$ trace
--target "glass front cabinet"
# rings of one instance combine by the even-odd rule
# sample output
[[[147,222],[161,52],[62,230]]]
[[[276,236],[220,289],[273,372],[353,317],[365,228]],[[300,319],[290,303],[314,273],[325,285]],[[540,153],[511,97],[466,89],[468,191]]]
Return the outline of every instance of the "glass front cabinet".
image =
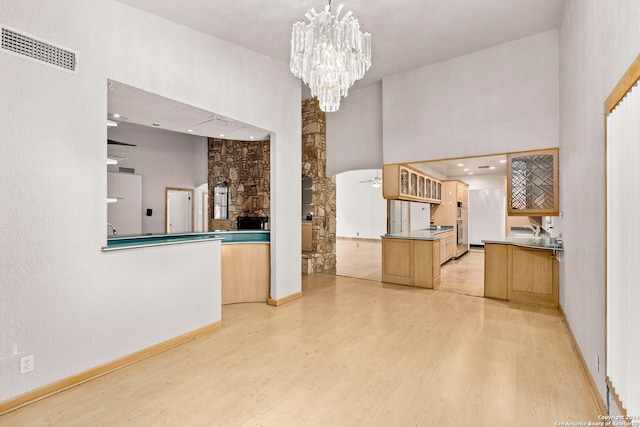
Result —
[[[383,165],[383,183],[382,190],[384,199],[394,199],[441,204],[441,182],[429,175],[407,165],[397,164]]]
[[[558,148],[552,149],[509,154],[507,161],[508,168],[507,175],[507,205],[508,215],[517,216],[559,216],[559,192],[558,159]]]

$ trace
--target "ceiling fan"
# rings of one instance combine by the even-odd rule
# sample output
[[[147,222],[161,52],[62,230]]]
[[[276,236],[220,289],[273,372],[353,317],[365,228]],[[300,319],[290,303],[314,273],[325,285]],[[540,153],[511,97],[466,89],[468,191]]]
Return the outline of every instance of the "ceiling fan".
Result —
[[[373,188],[377,188],[381,187],[382,183],[382,178],[381,178],[376,169],[376,176],[373,178],[368,180],[360,181],[358,182],[361,183],[371,183],[371,184]]]

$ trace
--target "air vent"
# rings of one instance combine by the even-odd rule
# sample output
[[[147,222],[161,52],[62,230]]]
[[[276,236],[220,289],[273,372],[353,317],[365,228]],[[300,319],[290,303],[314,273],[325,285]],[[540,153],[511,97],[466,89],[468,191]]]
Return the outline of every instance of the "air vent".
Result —
[[[18,32],[2,25],[2,34],[1,45],[2,51],[23,57],[61,69],[75,73],[77,73],[77,53],[73,51],[56,46],[48,42],[43,41],[33,36]]]

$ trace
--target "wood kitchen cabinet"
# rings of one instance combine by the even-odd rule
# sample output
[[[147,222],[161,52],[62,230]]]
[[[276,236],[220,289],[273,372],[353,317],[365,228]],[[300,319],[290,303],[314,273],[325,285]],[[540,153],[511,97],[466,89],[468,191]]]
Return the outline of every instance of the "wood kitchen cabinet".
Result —
[[[434,225],[454,226],[454,230],[452,242],[452,257],[456,258],[462,256],[469,250],[468,237],[468,184],[455,180],[448,180],[441,183],[441,204],[431,206],[431,217]],[[456,235],[460,229],[461,238],[459,242]],[[460,204],[460,210],[457,209]]]
[[[552,149],[509,154],[507,158],[508,169],[507,174],[507,215],[534,216],[559,216],[559,183],[558,148]]]
[[[559,299],[558,285],[559,277],[559,267],[557,259],[551,250],[527,248],[511,246],[511,268],[508,286],[508,300],[513,301],[525,302],[557,308]]]
[[[425,240],[390,238],[382,237],[382,278],[383,282],[427,288],[431,288],[440,283],[440,240]]]
[[[494,298],[503,300],[507,300],[508,278],[508,250],[510,245],[485,243],[484,248],[485,255],[484,262],[484,296],[490,298]]]
[[[405,165],[395,164],[383,165],[383,197],[386,199],[393,199],[433,203],[438,204],[441,200],[441,182],[434,178],[422,172]]]
[[[559,303],[559,263],[553,250],[529,248],[508,244],[501,244],[485,243],[485,286],[484,293],[486,297],[533,304],[557,308]]]
[[[443,234],[443,236],[440,240],[440,264],[442,265],[453,257],[455,252],[455,239],[454,232],[450,231]]]
[[[301,232],[302,240],[301,247],[302,251],[313,251],[312,238],[313,234],[312,221],[303,221],[302,226]]]

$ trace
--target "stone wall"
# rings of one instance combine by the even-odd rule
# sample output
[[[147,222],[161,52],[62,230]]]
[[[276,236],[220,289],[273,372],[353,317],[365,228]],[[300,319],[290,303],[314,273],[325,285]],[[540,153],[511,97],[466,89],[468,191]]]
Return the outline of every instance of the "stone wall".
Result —
[[[270,141],[243,141],[208,138],[208,183],[210,191],[209,203],[211,215],[213,215],[213,189],[217,183],[223,181],[229,183],[229,217],[231,229],[237,229],[237,216],[270,216]],[[210,225],[210,229],[215,229],[214,225]],[[210,224],[214,221],[210,218]]]
[[[312,226],[313,230],[312,241],[314,264],[312,268],[313,272],[328,272],[335,271],[336,259],[336,182],[335,177],[326,177],[326,115],[320,109],[316,98],[302,101],[302,173],[310,177],[313,182],[313,213]]]

